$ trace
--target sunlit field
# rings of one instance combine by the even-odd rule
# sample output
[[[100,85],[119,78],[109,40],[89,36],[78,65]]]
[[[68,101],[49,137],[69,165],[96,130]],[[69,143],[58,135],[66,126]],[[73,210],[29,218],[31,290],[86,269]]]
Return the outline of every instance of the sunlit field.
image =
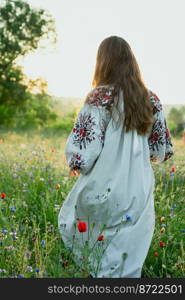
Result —
[[[70,249],[66,249],[62,243],[57,224],[58,213],[62,203],[78,177],[70,174],[64,155],[64,147],[67,135],[60,134],[47,136],[30,132],[21,133],[1,131],[0,136],[0,277],[88,277],[88,273],[85,269],[81,270],[73,262]],[[156,180],[155,193],[156,227],[152,242],[143,270],[143,277],[169,277],[173,278],[185,276],[185,169],[185,162],[184,158],[185,148],[183,141],[173,139],[175,154],[168,162],[153,166]]]

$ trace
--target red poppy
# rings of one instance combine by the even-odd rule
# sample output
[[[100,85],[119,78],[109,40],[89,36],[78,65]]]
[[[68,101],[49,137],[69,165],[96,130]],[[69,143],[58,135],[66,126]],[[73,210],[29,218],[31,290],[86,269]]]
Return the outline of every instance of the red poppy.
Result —
[[[176,172],[176,168],[174,167],[172,167],[171,170],[171,172]]]
[[[165,245],[164,241],[163,243],[161,240],[159,244],[162,249]]]
[[[4,199],[6,195],[5,193],[1,193],[1,198]]]
[[[52,151],[50,152],[56,152],[56,149],[54,148],[50,150]]]
[[[87,230],[87,224],[84,222],[78,222],[78,228],[79,232],[86,232]]]
[[[158,257],[159,255],[160,254],[156,251],[154,254],[155,257]]]
[[[100,241],[102,241],[104,239],[104,235],[100,235],[97,240]]]
[[[79,174],[77,170],[70,170],[69,173],[70,178],[71,177],[76,176],[80,175]]]

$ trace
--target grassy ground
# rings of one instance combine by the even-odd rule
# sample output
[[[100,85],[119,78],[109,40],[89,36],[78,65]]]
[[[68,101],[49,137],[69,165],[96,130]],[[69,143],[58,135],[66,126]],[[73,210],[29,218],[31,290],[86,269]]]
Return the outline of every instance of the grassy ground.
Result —
[[[88,273],[84,270],[79,270],[73,262],[70,251],[63,246],[57,225],[57,219],[60,206],[78,177],[70,177],[64,155],[64,145],[67,137],[59,134],[47,136],[34,132],[14,132],[0,131],[0,277],[87,277]],[[155,172],[156,184],[155,193],[156,227],[152,242],[143,270],[143,277],[184,277],[185,273],[185,192],[185,162],[184,158],[185,146],[182,141],[173,139],[176,155],[164,164],[153,166]],[[171,167],[176,167],[176,172],[171,173]]]

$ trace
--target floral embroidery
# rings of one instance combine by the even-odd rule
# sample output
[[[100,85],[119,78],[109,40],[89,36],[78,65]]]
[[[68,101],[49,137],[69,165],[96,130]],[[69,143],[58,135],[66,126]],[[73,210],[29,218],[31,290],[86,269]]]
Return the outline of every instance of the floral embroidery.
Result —
[[[73,153],[73,154],[70,161],[69,165],[72,171],[73,170],[77,170],[82,167],[85,166],[85,162],[84,159],[82,159],[81,155],[77,153]]]
[[[165,155],[163,161],[167,160],[168,159],[174,154],[173,150],[173,146],[171,140],[170,132],[168,128],[167,127],[166,119],[161,115],[162,109],[162,105],[158,97],[154,93],[150,91],[151,93],[150,99],[153,106],[153,113],[155,117],[155,121],[153,125],[151,134],[148,140],[150,152],[150,157],[151,161],[157,162],[158,158],[159,156],[160,158],[160,151],[162,152],[163,147],[165,147]]]
[[[165,155],[164,161],[168,160],[174,153],[173,151],[168,151],[170,152],[166,152]]]
[[[94,140],[95,140],[95,132],[93,126],[97,124],[96,123],[94,120],[94,116],[93,118],[90,113],[80,113],[78,118],[74,126],[73,131],[73,144],[79,146],[80,150],[83,148],[87,149],[86,148],[86,146]]]
[[[85,102],[92,105],[105,107],[106,108],[108,109],[112,107],[114,99],[114,86],[100,86],[94,89],[88,94]]]
[[[159,151],[159,147],[160,145],[164,145],[166,141],[166,137],[165,130],[166,129],[163,123],[159,120],[157,120],[154,124],[152,129],[152,133],[150,137],[150,148],[154,151]]]
[[[102,144],[102,146],[104,146],[105,132],[106,130],[105,125],[102,119],[102,122],[100,124],[100,128],[101,132],[98,137],[100,141]]]
[[[95,115],[93,106],[105,107],[107,108],[113,104],[113,92],[114,88],[110,86],[103,86],[93,89],[87,96],[87,98],[83,108],[80,112],[75,123],[73,128],[71,132],[71,136],[70,143],[75,146],[78,150],[71,155],[69,166],[70,166],[71,170],[79,170],[84,171],[89,169],[89,162],[86,156],[84,161],[82,158],[85,153],[83,155],[83,150],[87,150],[88,147],[94,140],[93,147],[99,149],[103,147],[104,145],[106,126],[106,115],[104,109],[103,112],[99,111],[100,114],[99,117]],[[96,161],[99,150],[93,152],[95,157],[94,162]]]
[[[162,105],[160,101],[160,100],[156,94],[151,91],[150,92],[150,100],[153,107],[153,114],[157,113],[158,111],[162,111]]]

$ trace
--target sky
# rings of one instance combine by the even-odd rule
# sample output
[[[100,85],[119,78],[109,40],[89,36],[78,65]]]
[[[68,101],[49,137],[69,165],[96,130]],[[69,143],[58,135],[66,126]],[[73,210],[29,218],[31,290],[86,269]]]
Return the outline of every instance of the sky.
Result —
[[[36,50],[33,54],[28,54],[20,63],[23,67],[26,74],[32,78],[42,77],[46,79],[48,83],[48,92],[53,95],[64,97],[75,97],[83,99],[92,87],[91,83],[94,71],[97,51],[100,43],[105,38],[112,35],[122,36],[130,45],[139,65],[144,80],[148,88],[157,94],[163,104],[185,104],[184,81],[185,59],[184,61],[185,45],[184,33],[185,23],[184,13],[185,9],[185,0],[179,0],[103,0],[25,0],[33,7],[47,9],[52,15],[55,20],[58,37],[58,42],[56,46]]]

